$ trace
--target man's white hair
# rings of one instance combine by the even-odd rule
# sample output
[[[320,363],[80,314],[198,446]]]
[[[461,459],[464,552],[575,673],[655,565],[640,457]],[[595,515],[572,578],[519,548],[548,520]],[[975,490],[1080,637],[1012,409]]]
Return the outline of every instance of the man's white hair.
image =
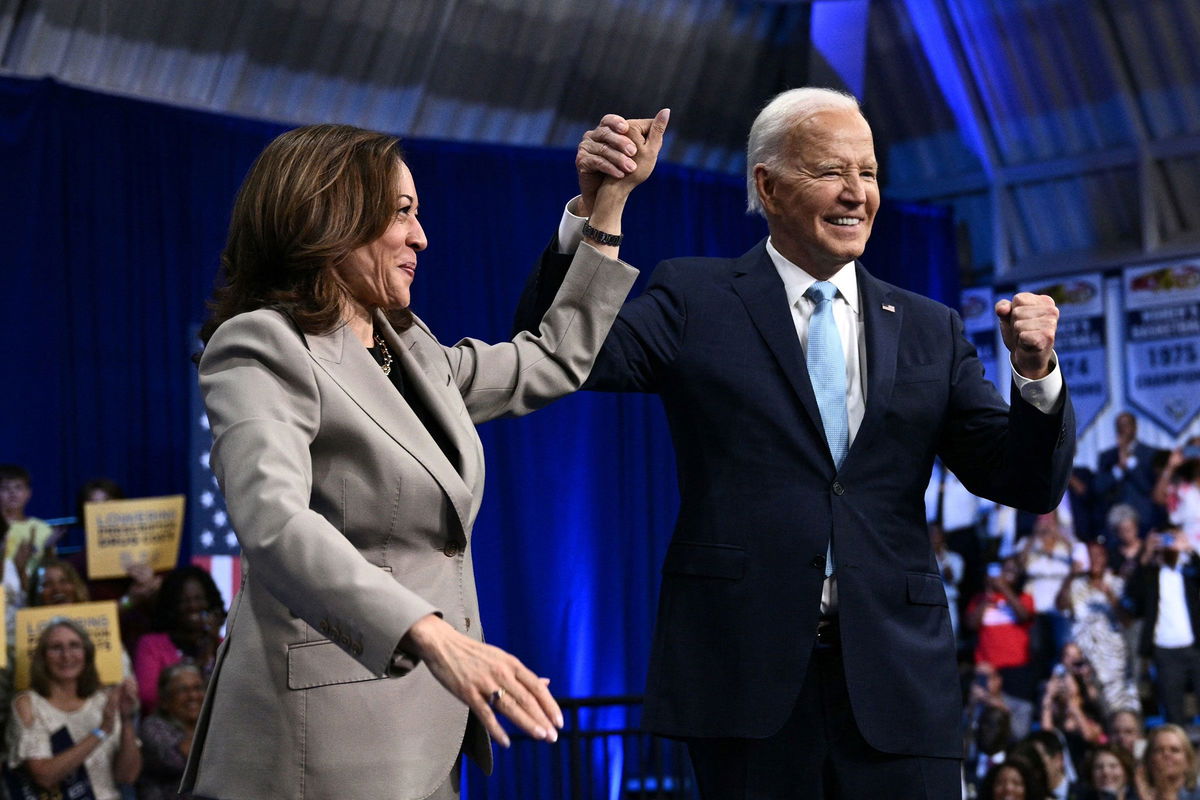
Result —
[[[852,110],[861,113],[859,102],[853,95],[832,89],[813,87],[802,87],[779,93],[764,107],[753,122],[748,136],[746,172],[748,213],[766,216],[757,192],[754,170],[757,164],[762,163],[773,170],[786,154],[787,134],[797,125],[816,113],[829,110]]]

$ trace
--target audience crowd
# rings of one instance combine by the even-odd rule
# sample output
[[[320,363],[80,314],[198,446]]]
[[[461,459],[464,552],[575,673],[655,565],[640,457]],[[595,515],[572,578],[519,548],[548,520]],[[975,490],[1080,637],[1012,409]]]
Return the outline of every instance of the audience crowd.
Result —
[[[1096,472],[1077,467],[1067,496],[1056,513],[1031,517],[973,498],[951,473],[937,469],[927,497],[932,544],[958,638],[964,702],[964,796],[981,800],[1200,800],[1195,726],[1200,695],[1200,439],[1173,451],[1158,451],[1137,440],[1137,418],[1125,412],[1116,419],[1117,446],[1101,454]],[[0,536],[10,667],[0,670],[0,766],[4,774],[0,797],[81,796],[150,800],[174,799],[224,624],[225,602],[209,573],[186,565],[162,576],[139,564],[123,580],[84,581],[80,547],[56,549],[61,532],[24,512],[33,492],[30,476],[22,467],[0,464]],[[96,648],[84,628],[63,617],[43,629],[32,657],[30,688],[13,692],[14,612],[22,607],[74,604],[94,599],[119,600],[124,680],[101,686],[96,667]],[[79,519],[84,504],[123,497],[111,481],[95,480],[79,491]]]
[[[200,567],[186,566],[158,575],[146,564],[132,564],[125,579],[84,580],[86,559],[81,528],[85,503],[122,499],[121,488],[108,480],[92,480],[80,488],[77,513],[80,529],[59,529],[26,514],[33,488],[30,474],[20,466],[0,464],[0,552],[4,552],[2,577],[7,623],[8,666],[0,670],[0,800],[59,797],[104,800],[161,800],[181,798],[178,788],[224,625],[226,604],[211,576]],[[15,612],[24,607],[65,606],[96,600],[116,600],[119,612],[122,680],[103,686],[97,664],[97,647],[86,629],[66,615],[55,617],[41,632],[31,655],[29,687],[17,692],[14,683]]]
[[[995,507],[974,498],[947,473],[936,474],[927,498],[933,548],[943,577],[959,644],[964,696],[964,796],[986,800],[1200,800],[1195,740],[1200,674],[1200,438],[1172,451],[1159,451],[1137,440],[1137,418],[1124,412],[1116,420],[1117,446],[1100,454],[1096,471],[1076,467],[1067,496],[1056,513],[1034,516]]]

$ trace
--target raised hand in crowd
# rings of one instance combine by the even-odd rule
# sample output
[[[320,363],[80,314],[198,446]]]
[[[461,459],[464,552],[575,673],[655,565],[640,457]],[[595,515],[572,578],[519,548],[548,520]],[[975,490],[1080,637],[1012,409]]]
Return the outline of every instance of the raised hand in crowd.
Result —
[[[135,605],[149,600],[157,594],[162,584],[162,576],[154,571],[152,566],[145,562],[137,562],[127,565],[126,572],[132,581],[126,595],[129,605]]]
[[[23,592],[27,592],[29,587],[29,574],[28,567],[34,553],[33,545],[30,541],[26,540],[20,543],[16,549],[12,558],[12,562],[18,573],[21,588]]]
[[[1100,742],[1103,737],[1103,730],[1100,724],[1088,716],[1084,709],[1084,697],[1079,684],[1079,679],[1068,670],[1060,666],[1046,683],[1041,706],[1041,727],[1046,730],[1060,730],[1066,733],[1076,733],[1088,742]]]
[[[107,699],[103,710],[100,728],[110,734],[113,730],[118,714],[123,725],[132,731],[132,720],[138,709],[138,694],[136,681],[132,678],[125,678],[122,682],[109,688]]]

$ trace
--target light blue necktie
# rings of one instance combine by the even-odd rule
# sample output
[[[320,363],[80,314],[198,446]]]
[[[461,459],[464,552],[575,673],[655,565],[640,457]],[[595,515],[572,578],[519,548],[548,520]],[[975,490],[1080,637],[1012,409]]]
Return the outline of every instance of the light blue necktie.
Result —
[[[846,397],[845,357],[833,314],[833,301],[838,289],[828,281],[817,281],[806,291],[805,296],[816,304],[809,323],[806,353],[806,363],[810,379],[817,401],[829,449],[836,467],[840,468],[848,452],[849,438]],[[825,572],[826,578],[834,573],[834,565],[831,542],[827,550]]]

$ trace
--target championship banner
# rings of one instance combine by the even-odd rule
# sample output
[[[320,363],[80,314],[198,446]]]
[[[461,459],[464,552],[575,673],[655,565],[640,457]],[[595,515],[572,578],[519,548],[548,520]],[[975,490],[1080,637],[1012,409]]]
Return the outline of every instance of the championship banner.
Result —
[[[14,686],[17,691],[29,688],[31,655],[36,648],[38,638],[52,620],[65,617],[75,622],[87,632],[96,648],[95,661],[101,683],[106,685],[119,683],[124,677],[117,606],[115,601],[85,603],[23,608],[16,611],[15,656]]]
[[[1125,314],[1126,395],[1129,403],[1152,419],[1174,437],[1181,435],[1200,411],[1200,261],[1184,260],[1153,265],[1126,268],[1123,275]]]
[[[961,290],[961,312],[966,337],[976,349],[979,358],[983,364],[986,378],[996,385],[1002,395],[1007,391],[1008,385],[1007,374],[1004,382],[998,381],[998,326],[994,311],[994,295],[992,287],[978,287]]]
[[[1055,350],[1064,380],[1075,408],[1077,435],[1082,435],[1110,400],[1103,274],[1095,273],[1056,279],[1045,279],[1020,285],[1019,291],[1050,296],[1059,308],[1060,314],[1055,340]]]
[[[124,577],[128,566],[135,563],[149,563],[156,572],[173,569],[178,558],[183,522],[185,500],[183,494],[163,497],[109,501],[101,503],[89,503],[84,506],[86,540],[87,572],[90,579]]]

